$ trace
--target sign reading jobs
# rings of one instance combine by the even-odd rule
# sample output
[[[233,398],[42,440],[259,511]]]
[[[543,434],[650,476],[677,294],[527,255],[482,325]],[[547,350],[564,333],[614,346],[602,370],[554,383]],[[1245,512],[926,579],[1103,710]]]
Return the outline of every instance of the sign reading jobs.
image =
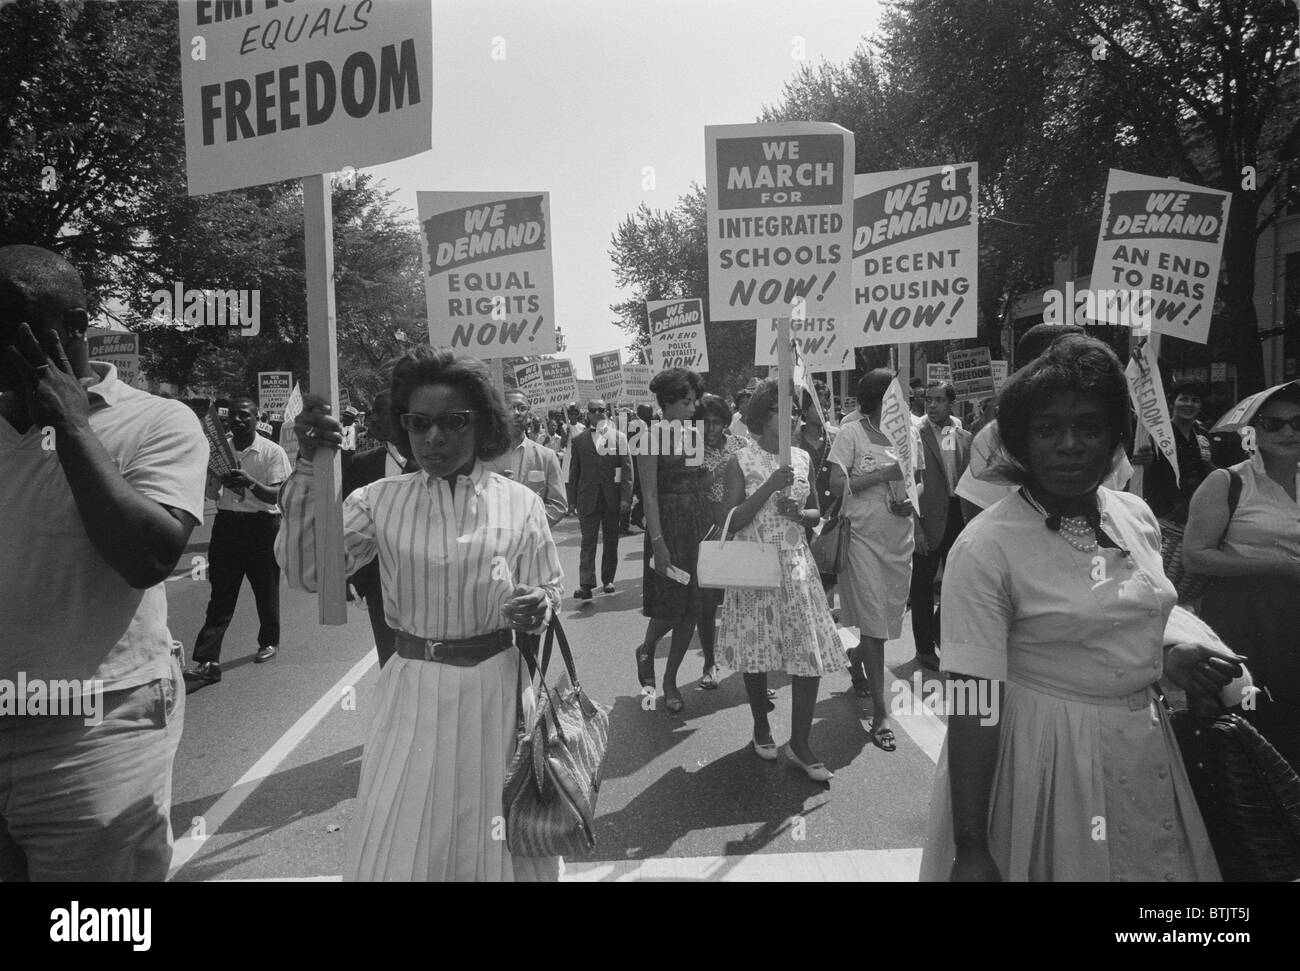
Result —
[[[856,175],[853,246],[854,316],[862,330],[850,340],[856,347],[977,337],[977,292],[978,242],[977,213],[978,169],[974,163]]]
[[[705,129],[706,145],[709,320],[739,320],[781,317],[846,318],[852,306],[851,256],[854,140],[851,132],[831,123],[799,122],[763,125],[711,126]]]
[[[1207,343],[1226,229],[1230,194],[1173,180],[1111,169],[1107,185],[1106,198],[1091,278],[1091,289],[1125,291],[1137,294],[1142,319],[1150,319],[1152,331],[1203,344]]]
[[[431,3],[332,2],[301,0],[290,4],[268,1],[177,3],[188,184],[191,196],[391,161],[426,151],[431,144],[432,22]]]
[[[557,350],[554,315],[549,193],[417,192],[430,344],[483,359],[552,353]]]
[[[651,364],[657,371],[675,367],[683,367],[699,372],[707,372],[709,367],[703,316],[703,302],[697,298],[681,300],[646,302],[649,334],[651,339]]]

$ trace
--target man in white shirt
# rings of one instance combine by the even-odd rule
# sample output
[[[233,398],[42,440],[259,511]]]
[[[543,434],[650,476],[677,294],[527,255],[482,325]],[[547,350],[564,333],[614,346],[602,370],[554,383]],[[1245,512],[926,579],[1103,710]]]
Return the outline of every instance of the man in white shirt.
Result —
[[[735,399],[736,410],[729,428],[731,434],[742,439],[754,440],[754,437],[745,423],[745,417],[749,402],[757,385],[756,379],[736,394]]]
[[[293,471],[283,447],[256,433],[256,403],[249,397],[238,397],[231,402],[229,421],[232,444],[239,467],[223,479],[207,557],[212,590],[203,626],[196,639],[193,657],[196,666],[185,674],[188,690],[221,681],[219,659],[224,637],[236,608],[241,585],[246,576],[253,591],[259,619],[257,664],[270,659],[276,655],[280,638],[279,601],[280,571],[273,550],[281,519],[277,503],[279,487]]]
[[[505,453],[494,459],[484,461],[484,465],[490,470],[527,486],[542,500],[549,525],[554,526],[564,518],[570,506],[559,459],[555,451],[528,438],[525,432],[530,422],[531,412],[529,399],[521,389],[510,389],[505,392],[506,409],[511,418],[512,443]]]

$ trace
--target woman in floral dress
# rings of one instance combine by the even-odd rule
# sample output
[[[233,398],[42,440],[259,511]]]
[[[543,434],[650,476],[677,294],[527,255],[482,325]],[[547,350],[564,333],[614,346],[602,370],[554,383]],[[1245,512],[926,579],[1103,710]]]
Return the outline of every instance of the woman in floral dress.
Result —
[[[791,741],[781,749],[789,763],[815,781],[828,781],[834,775],[811,751],[809,737],[821,676],[846,667],[846,661],[803,527],[821,519],[810,483],[811,459],[802,449],[791,448],[791,466],[781,466],[777,455],[781,422],[793,423],[797,416],[779,414],[777,379],[761,382],[750,401],[746,425],[759,436],[757,443],[735,454],[727,468],[724,500],[719,515],[720,525],[733,510],[730,527],[737,540],[775,544],[781,562],[781,589],[727,589],[721,611],[719,641],[724,665],[742,672],[754,722],[752,746],[760,757],[771,762],[779,756],[768,721],[767,671],[785,670],[792,678]]]

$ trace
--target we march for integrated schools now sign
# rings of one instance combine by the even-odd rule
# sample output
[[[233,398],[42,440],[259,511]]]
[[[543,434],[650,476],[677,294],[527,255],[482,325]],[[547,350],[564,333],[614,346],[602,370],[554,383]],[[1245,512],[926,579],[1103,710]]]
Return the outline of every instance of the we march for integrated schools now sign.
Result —
[[[417,192],[430,344],[482,359],[549,354],[557,351],[552,264],[552,236],[548,193]]]
[[[177,3],[189,195],[198,195],[386,162],[427,151],[432,143],[432,8],[428,0],[345,3],[316,0],[235,0],[231,2],[187,1]]]

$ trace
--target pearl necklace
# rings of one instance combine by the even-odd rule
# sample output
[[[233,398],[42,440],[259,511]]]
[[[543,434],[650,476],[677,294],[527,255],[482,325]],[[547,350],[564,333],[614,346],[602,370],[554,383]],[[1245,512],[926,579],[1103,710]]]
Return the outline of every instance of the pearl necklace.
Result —
[[[1058,534],[1071,547],[1085,554],[1096,552],[1100,547],[1095,531],[1086,517],[1061,517]],[[1026,488],[1022,493],[1032,507],[1043,515],[1046,520],[1050,515]],[[1086,541],[1083,537],[1092,537]]]

